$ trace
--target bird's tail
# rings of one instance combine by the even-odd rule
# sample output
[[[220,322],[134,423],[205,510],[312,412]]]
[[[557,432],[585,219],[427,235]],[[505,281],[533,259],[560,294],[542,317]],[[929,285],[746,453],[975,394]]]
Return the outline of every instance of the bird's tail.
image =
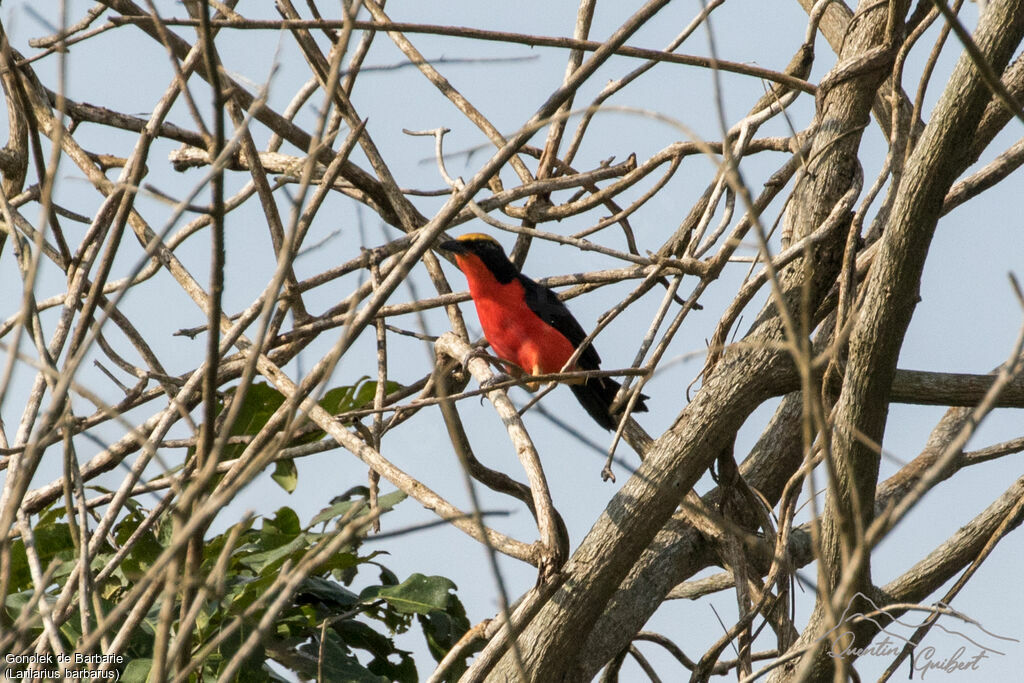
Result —
[[[610,410],[612,402],[621,386],[619,382],[609,377],[600,377],[598,378],[589,378],[585,383],[568,385],[577,399],[591,417],[599,424],[606,429],[616,429],[618,422],[618,415],[613,415]],[[644,412],[648,410],[645,401],[648,397],[642,394],[633,408],[633,412]]]

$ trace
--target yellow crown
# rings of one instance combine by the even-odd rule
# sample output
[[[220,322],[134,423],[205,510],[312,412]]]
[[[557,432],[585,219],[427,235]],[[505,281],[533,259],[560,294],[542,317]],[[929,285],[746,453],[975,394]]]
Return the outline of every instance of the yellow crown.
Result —
[[[488,234],[480,233],[468,233],[456,238],[458,242],[462,242],[483,241],[498,244],[497,240]]]

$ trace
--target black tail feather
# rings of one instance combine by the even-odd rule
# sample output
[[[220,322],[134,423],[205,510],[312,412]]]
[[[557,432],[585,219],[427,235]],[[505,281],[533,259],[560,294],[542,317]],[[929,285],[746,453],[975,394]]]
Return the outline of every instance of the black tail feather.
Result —
[[[606,429],[616,429],[618,422],[618,416],[611,414],[610,407],[617,393],[621,387],[620,383],[609,377],[589,378],[584,384],[569,384],[570,388],[587,413],[600,425]],[[633,412],[644,412],[648,410],[645,401],[648,397],[642,394],[633,409]]]

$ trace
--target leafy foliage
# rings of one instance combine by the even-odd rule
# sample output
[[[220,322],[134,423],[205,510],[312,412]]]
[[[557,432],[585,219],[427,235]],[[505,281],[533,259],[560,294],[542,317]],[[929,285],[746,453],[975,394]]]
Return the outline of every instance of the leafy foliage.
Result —
[[[273,660],[301,677],[326,681],[415,681],[418,673],[411,653],[396,646],[394,638],[419,623],[433,655],[439,660],[469,627],[464,608],[454,593],[455,585],[445,577],[413,574],[403,581],[379,561],[382,551],[363,551],[364,536],[355,535],[349,543],[320,561],[295,591],[289,604],[278,615],[268,636],[246,660],[235,678],[247,681],[279,680],[266,661]],[[370,512],[369,489],[360,485],[335,498],[304,527],[294,509],[282,507],[271,516],[240,522],[207,540],[202,551],[201,569],[208,586],[215,586],[192,627],[192,653],[213,646],[197,674],[200,680],[219,678],[227,663],[256,628],[268,604],[280,593],[282,572],[295,567],[336,537],[347,523]],[[102,614],[130,595],[172,541],[171,522],[166,516],[151,526],[144,526],[150,513],[135,500],[110,537],[118,547],[132,539],[126,554],[97,587]],[[63,505],[44,510],[34,528],[34,542],[41,564],[56,567],[44,598],[52,603],[67,581],[78,551],[73,529],[65,522]],[[11,586],[4,606],[10,619],[33,619],[32,634],[42,634],[42,623],[32,602],[34,583],[23,541],[12,543]],[[152,608],[124,651],[123,681],[146,681],[150,673],[160,609]],[[271,386],[252,385],[231,431],[233,435],[257,434],[284,399]],[[320,403],[331,412],[344,412],[372,401],[377,383],[360,380],[356,385],[329,390]],[[81,618],[77,613],[63,622],[60,633],[69,651],[82,636]],[[94,573],[113,563],[116,548],[107,542],[91,560]],[[378,507],[383,515],[404,499],[406,494],[398,491],[379,496]],[[295,443],[306,443],[325,436],[309,429],[295,438]],[[231,444],[232,458],[241,453],[242,445]],[[95,612],[88,617],[91,630],[97,624]],[[178,616],[180,603],[172,611]]]
[[[416,681],[417,675],[412,653],[397,647],[392,636],[407,632],[417,619],[433,655],[439,660],[469,627],[463,606],[454,593],[455,585],[445,577],[414,574],[402,581],[379,561],[380,552],[363,552],[359,538],[329,558],[301,584],[291,605],[279,614],[272,634],[255,654],[249,657],[238,677],[245,680],[272,680],[264,660],[272,659],[301,676],[329,681]],[[351,518],[370,508],[366,489],[358,486],[317,515],[312,523],[304,528],[292,508],[283,507],[257,523],[243,522],[210,539],[203,550],[203,575],[210,575],[224,552],[229,555],[221,594],[209,601],[194,628],[194,649],[204,646],[234,624],[235,630],[206,658],[201,678],[217,678],[221,668],[254,629],[282,567],[295,565],[334,535],[335,531],[316,531],[314,526],[334,527],[341,517]],[[100,589],[108,608],[130,590],[163,549],[159,530],[147,530]],[[158,616],[156,609],[149,612],[125,653],[127,662],[121,678],[128,681],[145,681],[149,671]],[[14,558],[20,563],[13,575],[17,583],[6,602],[7,613],[16,620],[30,601],[32,582],[18,541]],[[66,524],[54,522],[37,530],[43,559],[73,559],[70,544],[58,553],[59,544],[71,541]],[[136,531],[143,517],[139,509],[119,524],[114,539],[122,540]],[[81,635],[77,616],[65,622],[61,632],[70,650]],[[381,496],[380,505],[386,511],[406,497],[400,491]],[[378,578],[357,592],[351,586],[368,571],[376,570]],[[114,550],[108,547],[94,559],[97,567],[110,561]],[[227,547],[232,534],[238,534],[234,547]],[[53,582],[57,591],[64,585],[62,579]],[[362,663],[356,653],[362,653],[369,663]]]
[[[254,436],[260,431],[277,409],[283,405],[285,398],[278,390],[266,383],[257,382],[248,387],[238,414],[229,431],[228,436]],[[372,403],[377,389],[377,382],[364,377],[352,385],[338,387],[328,390],[318,403],[323,408],[333,414],[340,414],[366,407]],[[290,494],[296,488],[298,473],[293,459],[278,460],[271,478]],[[296,430],[296,435],[287,446],[296,446],[317,441],[324,437],[325,433],[318,429],[306,429],[300,424]],[[222,451],[221,460],[236,459],[244,450],[246,444],[230,444]],[[226,391],[227,401],[220,402],[218,416],[235,394],[235,389]],[[390,381],[385,384],[385,393],[393,392],[401,387],[398,383]]]

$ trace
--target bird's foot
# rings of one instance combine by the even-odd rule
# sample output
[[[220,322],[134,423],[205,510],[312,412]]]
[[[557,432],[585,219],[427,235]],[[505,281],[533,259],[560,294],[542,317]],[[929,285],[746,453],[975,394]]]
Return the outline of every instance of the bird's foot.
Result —
[[[509,374],[503,371],[495,372],[492,377],[480,383],[480,388],[486,390],[502,384],[514,381],[514,378]]]
[[[468,368],[469,362],[475,358],[479,358],[492,365],[493,366],[502,367],[502,361],[496,357],[490,354],[478,347],[473,347],[459,361],[463,367]]]
[[[479,358],[485,361],[495,369],[495,375],[491,380],[487,380],[488,384],[508,381],[518,378],[524,374],[521,368],[512,363],[488,353],[478,348],[474,348],[463,357],[460,361],[464,367],[468,367],[468,363],[474,358]]]

